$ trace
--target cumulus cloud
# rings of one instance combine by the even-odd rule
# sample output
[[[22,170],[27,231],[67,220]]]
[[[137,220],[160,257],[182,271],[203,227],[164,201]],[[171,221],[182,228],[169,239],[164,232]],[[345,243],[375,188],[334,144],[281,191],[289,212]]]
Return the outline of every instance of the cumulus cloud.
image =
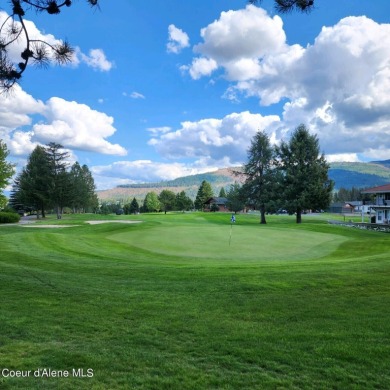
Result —
[[[107,139],[117,131],[113,125],[113,118],[101,112],[92,109],[86,105],[68,101],[54,96],[45,103],[30,96],[17,85],[12,94],[8,96],[0,95],[0,134],[9,147],[11,154],[15,156],[24,156],[29,154],[37,144],[43,144],[54,141],[61,144],[65,147],[71,149],[89,151],[105,154],[120,155],[127,155],[126,151],[121,145],[109,143]]]
[[[113,179],[128,183],[147,182],[151,182],[165,180],[172,180],[180,177],[202,173],[213,169],[209,167],[199,167],[183,164],[185,163],[168,163],[154,162],[150,160],[137,160],[135,161],[119,161],[109,165],[101,166],[95,166],[91,168],[92,173],[98,177],[101,182],[108,181],[110,182],[110,187],[112,187]],[[107,180],[107,178],[111,178],[111,180]]]
[[[282,117],[283,127],[292,129],[301,123],[309,125],[313,132],[318,133],[323,149],[330,154],[348,156],[362,155],[369,156],[390,154],[390,96],[388,92],[390,85],[390,24],[380,24],[366,17],[346,17],[333,26],[323,27],[313,44],[303,47],[299,45],[288,45],[281,20],[278,16],[271,17],[261,8],[247,6],[244,10],[222,12],[220,18],[201,30],[202,42],[193,48],[197,56],[185,68],[193,79],[209,76],[219,68],[230,84],[223,96],[234,102],[246,97],[257,97],[261,105],[268,106],[285,101]]]
[[[280,119],[277,115],[265,116],[251,113],[247,112],[233,113],[228,115],[221,119],[211,118],[205,119],[195,122],[187,121],[182,123],[180,128],[176,130],[163,133],[160,135],[156,134],[149,142],[163,156],[167,158],[194,158],[199,162],[201,160],[203,165],[210,164],[215,164],[219,166],[240,164],[245,161],[247,156],[247,150],[251,140],[257,131],[266,129],[272,139],[275,140],[277,136],[276,134],[280,126]]]
[[[86,54],[80,53],[80,55],[81,59],[89,66],[96,70],[105,71],[110,71],[112,68],[114,64],[108,60],[107,59],[103,50],[101,49],[92,49],[89,51],[89,55],[84,55]]]
[[[70,102],[57,97],[52,97],[46,104],[45,116],[48,123],[38,123],[33,126],[34,138],[40,142],[45,143],[52,141],[60,143],[64,146],[74,149],[96,152],[104,154],[123,155],[127,154],[126,150],[118,144],[111,144],[106,139],[114,134],[116,130],[113,126],[113,118],[101,112],[92,109],[88,106],[84,104],[80,104],[74,101]]]
[[[179,53],[182,49],[190,46],[189,42],[189,38],[187,34],[182,30],[176,27],[175,25],[171,24],[168,28],[168,35],[167,52],[170,53],[175,53],[175,54]]]

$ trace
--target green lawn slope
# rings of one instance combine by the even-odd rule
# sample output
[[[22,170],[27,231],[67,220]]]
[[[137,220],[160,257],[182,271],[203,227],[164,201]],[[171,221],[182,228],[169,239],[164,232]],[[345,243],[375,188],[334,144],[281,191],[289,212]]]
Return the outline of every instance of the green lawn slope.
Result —
[[[112,223],[90,225],[85,221],[102,218],[93,215],[66,216],[61,220],[38,221],[33,227],[1,226],[0,283],[0,389],[289,389],[390,389],[389,363],[390,359],[390,285],[389,234],[381,233],[328,224],[326,220],[332,216],[305,216],[302,225],[295,225],[293,216],[270,216],[266,226],[259,225],[258,216],[240,215],[232,227],[229,214],[208,213],[173,214],[103,217]],[[18,371],[31,372],[28,377],[9,377],[9,373]],[[138,224],[116,223],[131,219],[143,222]],[[67,228],[46,227],[56,223]]]

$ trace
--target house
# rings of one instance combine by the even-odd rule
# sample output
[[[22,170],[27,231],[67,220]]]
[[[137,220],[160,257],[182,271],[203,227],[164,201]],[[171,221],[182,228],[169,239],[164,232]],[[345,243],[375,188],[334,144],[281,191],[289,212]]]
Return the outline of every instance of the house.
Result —
[[[366,214],[370,213],[370,208],[374,205],[368,204],[364,204],[364,202],[362,201],[352,201],[347,203],[352,204],[350,205],[354,206],[354,212],[356,213],[363,214],[361,213]]]
[[[367,189],[362,191],[363,194],[371,194],[375,195],[375,204],[371,206],[371,210],[375,211],[376,213],[375,223],[380,224],[388,224],[390,219],[390,183],[385,185],[379,186]]]
[[[337,203],[332,203],[329,208],[329,212],[334,213],[348,214],[352,214],[354,211],[354,205],[348,202],[335,202]]]
[[[225,212],[229,211],[228,207],[227,206],[228,199],[224,197],[210,197],[204,204],[204,211],[218,211]]]

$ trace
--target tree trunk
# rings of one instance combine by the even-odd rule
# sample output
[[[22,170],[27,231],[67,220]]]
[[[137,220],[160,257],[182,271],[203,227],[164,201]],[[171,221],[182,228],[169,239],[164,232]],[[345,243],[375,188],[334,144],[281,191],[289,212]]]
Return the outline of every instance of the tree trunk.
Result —
[[[266,224],[265,211],[265,207],[266,206],[262,205],[260,207],[260,213],[261,217],[260,220],[260,224]]]
[[[299,206],[296,211],[296,223],[298,223],[298,224],[302,222],[302,210]]]

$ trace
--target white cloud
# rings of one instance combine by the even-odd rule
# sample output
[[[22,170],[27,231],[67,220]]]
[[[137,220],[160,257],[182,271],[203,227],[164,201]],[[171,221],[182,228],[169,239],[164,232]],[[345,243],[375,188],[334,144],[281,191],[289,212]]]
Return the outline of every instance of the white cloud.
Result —
[[[113,126],[113,118],[101,112],[92,109],[86,105],[68,101],[54,96],[45,103],[35,99],[20,88],[20,86],[16,86],[12,94],[6,96],[0,95],[0,136],[7,143],[12,156],[27,156],[37,144],[44,144],[50,142],[57,142],[70,149],[90,151],[104,154],[123,155],[127,154],[126,150],[120,145],[111,143],[106,140],[117,131]]]
[[[182,66],[181,69],[184,70],[189,70],[189,72],[192,78],[196,80],[197,79],[201,78],[203,76],[208,76],[212,74],[212,72],[218,68],[217,62],[216,61],[212,59],[202,58],[195,58],[192,63],[190,67],[186,66]]]
[[[70,102],[57,97],[53,97],[47,102],[45,115],[48,123],[38,123],[33,126],[34,138],[40,142],[45,143],[53,141],[60,143],[64,146],[74,149],[96,152],[104,154],[123,155],[127,154],[126,150],[118,144],[111,144],[106,139],[114,134],[116,130],[113,126],[113,118],[103,113],[92,109],[86,105],[75,102]]]
[[[172,180],[180,177],[202,173],[213,169],[209,167],[199,167],[188,165],[181,163],[170,163],[154,162],[150,160],[137,160],[135,161],[119,161],[109,165],[103,166],[95,166],[91,168],[92,173],[101,179],[99,180],[108,182],[106,178],[111,178],[110,185],[112,189],[113,183],[113,178],[117,181],[119,180],[133,183],[142,182],[154,182],[164,180]]]
[[[247,150],[251,140],[258,130],[266,130],[274,140],[280,124],[279,117],[274,115],[265,117],[259,114],[253,114],[249,112],[241,112],[228,115],[221,119],[209,118],[194,122],[187,121],[182,123],[180,129],[173,131],[166,132],[160,135],[156,134],[149,142],[163,156],[167,158],[193,158],[202,161],[203,166],[209,164],[223,166],[222,163],[228,165],[234,165],[244,162],[247,156]]]
[[[177,54],[178,53],[184,48],[189,47],[189,38],[187,34],[182,30],[176,27],[175,25],[171,24],[168,28],[168,35],[167,52],[169,53],[173,53]]]
[[[332,162],[359,162],[360,160],[356,153],[346,153],[344,154],[334,154],[326,155],[326,158],[327,162],[331,163]]]
[[[134,93],[133,91],[130,95],[131,98],[136,99],[145,99],[145,96],[140,93],[134,91]]]
[[[171,131],[171,127],[165,126],[161,126],[163,127],[155,127],[147,128],[147,132],[148,130],[152,135],[164,134],[168,132]]]
[[[107,71],[111,70],[114,65],[112,62],[108,61],[103,50],[101,49],[91,49],[88,56],[82,53],[79,54],[81,58],[86,64],[94,69],[102,71]]]
[[[262,105],[274,105],[286,98],[280,132],[294,128],[301,123],[307,124],[311,130],[319,135],[321,146],[326,153],[353,157],[357,154],[365,157],[385,154],[390,148],[390,49],[390,24],[380,24],[366,17],[348,17],[329,27],[323,27],[313,44],[302,47],[298,45],[288,45],[280,17],[271,17],[262,9],[249,6],[245,10],[222,12],[220,18],[200,31],[203,42],[194,47],[194,51],[198,54],[186,68],[193,79],[211,75],[217,69],[223,70],[226,77],[231,83],[223,96],[234,102],[243,97],[257,97]]]

